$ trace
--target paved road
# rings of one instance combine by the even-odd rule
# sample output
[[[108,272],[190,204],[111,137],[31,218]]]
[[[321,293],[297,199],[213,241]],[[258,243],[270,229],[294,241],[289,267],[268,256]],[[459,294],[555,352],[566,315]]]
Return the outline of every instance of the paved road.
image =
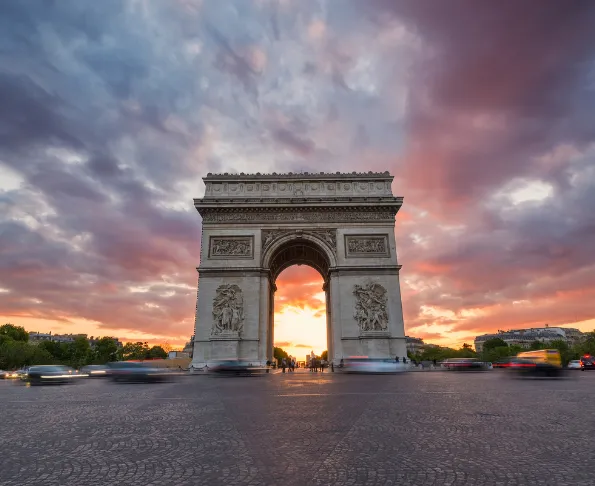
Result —
[[[595,414],[595,373],[576,372],[573,379],[554,381],[522,381],[506,379],[500,371],[485,373],[412,373],[394,376],[360,376],[333,374],[278,374],[255,378],[188,377],[176,383],[156,385],[119,385],[97,379],[61,387],[28,387],[0,381],[0,484],[4,486],[173,485],[392,485],[516,485],[549,484],[578,486],[595,484]]]

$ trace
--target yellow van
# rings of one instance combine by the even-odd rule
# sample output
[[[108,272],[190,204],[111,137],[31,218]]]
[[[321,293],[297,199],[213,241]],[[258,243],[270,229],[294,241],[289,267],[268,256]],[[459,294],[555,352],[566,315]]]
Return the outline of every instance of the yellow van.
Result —
[[[547,349],[543,350],[538,350],[519,353],[514,361],[512,368],[516,370],[531,374],[543,374],[549,376],[561,374],[562,370],[562,366],[560,352],[555,349]]]

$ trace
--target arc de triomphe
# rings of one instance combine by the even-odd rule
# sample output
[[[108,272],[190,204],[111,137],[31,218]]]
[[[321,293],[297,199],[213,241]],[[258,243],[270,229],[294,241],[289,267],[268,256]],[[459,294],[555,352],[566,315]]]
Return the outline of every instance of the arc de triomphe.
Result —
[[[310,265],[322,275],[326,296],[328,358],[338,364],[341,359],[351,356],[390,358],[406,356],[406,349],[397,257],[394,233],[395,217],[404,199],[393,196],[391,188],[393,177],[388,173],[371,173],[311,173],[287,174],[209,174],[203,180],[206,186],[204,198],[193,201],[203,220],[192,368],[198,369],[217,359],[239,359],[262,364],[272,359],[275,281],[283,270],[294,264]]]

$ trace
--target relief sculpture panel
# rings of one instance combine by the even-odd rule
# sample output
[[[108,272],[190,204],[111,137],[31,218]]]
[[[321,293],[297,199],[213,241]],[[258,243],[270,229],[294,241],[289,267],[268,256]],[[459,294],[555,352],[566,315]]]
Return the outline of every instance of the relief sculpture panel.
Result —
[[[209,256],[210,259],[225,258],[244,258],[253,259],[253,236],[234,237],[210,237]]]
[[[325,229],[323,230],[313,230],[309,231],[297,230],[262,230],[262,249],[264,250],[270,246],[274,241],[282,237],[290,234],[294,234],[297,236],[300,234],[310,234],[326,242],[335,255],[337,246],[336,237],[336,230],[332,229]]]
[[[243,295],[239,286],[234,284],[226,284],[218,287],[216,291],[216,295],[213,301],[213,313],[214,321],[211,333],[213,335],[239,335],[243,329],[244,315],[244,308]]]
[[[386,289],[381,285],[377,283],[372,283],[365,285],[355,285],[353,294],[356,298],[355,310],[354,317],[358,323],[361,332],[380,332],[388,330],[387,293]]]
[[[345,235],[345,245],[346,257],[389,257],[388,235]]]

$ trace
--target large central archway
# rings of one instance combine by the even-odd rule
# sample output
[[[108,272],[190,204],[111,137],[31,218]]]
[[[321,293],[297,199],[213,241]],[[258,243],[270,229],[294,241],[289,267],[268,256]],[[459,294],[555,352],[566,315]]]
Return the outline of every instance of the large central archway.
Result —
[[[205,197],[193,201],[203,220],[192,368],[201,368],[216,359],[240,359],[263,364],[273,356],[273,335],[275,282],[281,271],[293,265],[309,265],[323,276],[326,300],[327,342],[330,360],[337,364],[342,358],[353,355],[387,358],[406,355],[397,255],[394,234],[395,216],[402,203],[402,198],[394,197],[391,188],[392,176],[387,173],[345,174],[306,174],[207,175],[205,179]]]
[[[263,268],[269,272],[269,287],[270,291],[269,304],[269,321],[267,325],[267,360],[273,360],[274,338],[274,316],[276,284],[278,276],[286,269],[294,265],[304,265],[312,267],[322,276],[324,284],[322,288],[325,293],[325,307],[326,315],[327,347],[329,356],[333,356],[332,334],[329,301],[329,293],[330,269],[337,266],[331,250],[320,237],[315,234],[305,233],[299,229],[282,237],[263,254]]]

